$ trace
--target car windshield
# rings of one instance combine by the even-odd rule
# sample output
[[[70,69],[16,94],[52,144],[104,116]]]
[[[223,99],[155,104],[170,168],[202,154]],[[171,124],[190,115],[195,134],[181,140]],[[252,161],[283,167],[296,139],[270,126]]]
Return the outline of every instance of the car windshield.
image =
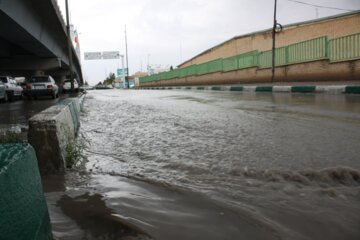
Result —
[[[45,76],[44,77],[40,76],[42,77],[32,77],[29,82],[32,83],[46,82],[50,82],[50,79],[49,78]]]

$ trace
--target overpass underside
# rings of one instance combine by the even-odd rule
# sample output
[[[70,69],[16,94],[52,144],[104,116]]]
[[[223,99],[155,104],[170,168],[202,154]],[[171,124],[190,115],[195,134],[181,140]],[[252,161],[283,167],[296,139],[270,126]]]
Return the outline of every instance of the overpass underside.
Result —
[[[69,62],[67,40],[66,27],[55,0],[12,0],[10,1],[0,1],[0,75],[23,76],[28,77],[32,75],[42,73],[52,75],[57,81],[69,75]],[[80,61],[77,56],[74,49],[72,49],[72,58],[74,63],[73,70],[77,78],[82,82],[82,75]]]

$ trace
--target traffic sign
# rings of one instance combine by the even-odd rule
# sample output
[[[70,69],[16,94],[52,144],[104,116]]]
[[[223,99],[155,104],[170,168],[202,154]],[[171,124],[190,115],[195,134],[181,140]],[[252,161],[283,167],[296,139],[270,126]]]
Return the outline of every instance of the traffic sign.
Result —
[[[120,58],[120,54],[119,51],[104,51],[102,54],[103,59],[118,59]]]
[[[84,55],[84,59],[87,60],[100,60],[102,57],[102,53],[100,52],[85,52]]]
[[[119,68],[117,70],[117,76],[127,76],[128,74],[128,70],[126,67],[123,72],[123,69]]]

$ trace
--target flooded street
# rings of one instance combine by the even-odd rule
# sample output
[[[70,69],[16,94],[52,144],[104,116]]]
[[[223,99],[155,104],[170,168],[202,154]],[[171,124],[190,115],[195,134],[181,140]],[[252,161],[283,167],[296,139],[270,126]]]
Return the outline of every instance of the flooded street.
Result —
[[[43,180],[52,222],[54,235],[58,239],[157,239],[161,240],[206,239],[335,239],[360,239],[360,96],[352,95],[240,93],[226,92],[146,90],[131,91],[109,90],[105,91],[91,91],[87,94],[81,119],[81,136],[90,144],[84,152],[84,161],[75,169],[68,172],[65,177],[49,177]]]

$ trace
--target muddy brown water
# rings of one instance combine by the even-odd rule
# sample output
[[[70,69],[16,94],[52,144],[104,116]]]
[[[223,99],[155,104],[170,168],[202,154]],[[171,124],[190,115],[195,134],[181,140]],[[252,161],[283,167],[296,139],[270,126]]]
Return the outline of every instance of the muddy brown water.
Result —
[[[85,100],[84,111],[81,115],[81,137],[90,143],[84,154],[84,160],[64,177],[49,176],[43,180],[55,238],[60,239],[297,239],[360,239],[360,96],[352,95],[239,93],[195,91],[127,91],[112,90],[89,92]]]

